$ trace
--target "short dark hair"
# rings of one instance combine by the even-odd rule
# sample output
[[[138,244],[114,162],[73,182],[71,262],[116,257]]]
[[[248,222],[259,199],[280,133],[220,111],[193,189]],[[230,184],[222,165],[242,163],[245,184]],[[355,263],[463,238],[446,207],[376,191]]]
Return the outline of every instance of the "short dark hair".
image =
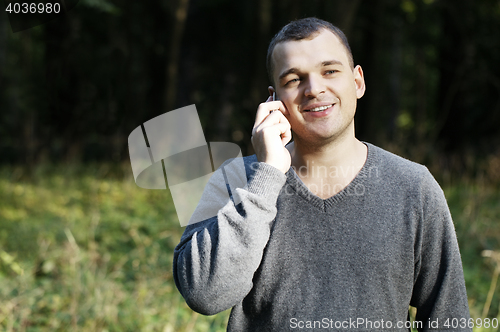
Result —
[[[272,39],[269,45],[267,53],[267,62],[266,62],[269,78],[272,84],[274,84],[273,72],[274,70],[274,65],[272,58],[273,51],[277,44],[284,42],[293,40],[295,41],[309,38],[323,29],[330,31],[337,36],[345,48],[348,56],[349,64],[353,70],[354,64],[352,53],[346,36],[340,29],[329,22],[314,17],[310,17],[292,21],[283,27]]]

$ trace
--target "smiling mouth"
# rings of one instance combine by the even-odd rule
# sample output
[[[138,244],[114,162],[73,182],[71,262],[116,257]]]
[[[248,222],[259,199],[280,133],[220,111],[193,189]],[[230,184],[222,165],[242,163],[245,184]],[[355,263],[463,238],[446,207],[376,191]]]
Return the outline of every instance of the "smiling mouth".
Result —
[[[335,104],[330,104],[332,105],[328,105],[314,108],[309,110],[304,110],[307,112],[321,112],[333,106]]]

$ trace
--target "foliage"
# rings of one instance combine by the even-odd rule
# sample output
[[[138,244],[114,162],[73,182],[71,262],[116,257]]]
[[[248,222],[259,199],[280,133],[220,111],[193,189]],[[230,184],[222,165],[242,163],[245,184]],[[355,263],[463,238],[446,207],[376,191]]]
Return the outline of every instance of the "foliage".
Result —
[[[178,242],[183,229],[179,226],[168,191],[143,190],[135,185],[129,172],[124,179],[107,176],[108,170],[105,166],[75,167],[39,168],[31,181],[17,180],[19,169],[2,169],[0,184],[0,320],[0,330],[7,331],[224,331],[228,313],[208,317],[200,316],[189,309],[175,287],[172,275],[173,248]]]
[[[0,151],[3,163],[26,163],[31,166],[41,161],[79,160],[122,161],[127,158],[126,139],[129,133],[143,122],[176,108],[192,104],[197,105],[207,141],[234,141],[242,147],[243,154],[251,153],[250,134],[257,105],[266,99],[268,82],[265,67],[266,46],[275,32],[292,19],[314,16],[331,21],[347,32],[356,63],[363,67],[368,90],[358,104],[356,131],[361,139],[380,145],[418,146],[418,159],[430,159],[434,150],[460,154],[466,147],[482,158],[493,155],[500,139],[497,128],[500,124],[500,75],[499,56],[500,6],[497,0],[379,0],[375,1],[345,0],[275,0],[263,1],[195,0],[147,2],[111,0],[82,0],[67,15],[29,30],[12,33],[4,12],[0,24]],[[187,7],[185,22],[180,20],[181,3]]]
[[[228,316],[227,312],[211,317],[198,315],[189,309],[175,287],[171,270],[174,245],[178,243],[183,229],[179,226],[169,192],[165,190],[145,190],[135,186],[128,163],[121,166],[103,164],[97,165],[39,166],[29,179],[24,168],[0,168],[0,316],[0,330],[10,331],[224,331]],[[481,181],[463,179],[444,187],[455,223],[463,260],[465,277],[472,317],[481,318],[495,267],[494,260],[480,257],[484,249],[498,251],[500,247],[500,229],[496,221],[500,218],[500,190]],[[496,289],[486,317],[500,317],[500,290]]]
[[[496,258],[500,249],[500,227],[498,223],[500,216],[500,191],[498,187],[486,184],[482,181],[471,182],[463,180],[453,186],[449,186],[445,190],[450,208],[455,224],[464,266],[464,272],[471,310],[471,315],[475,317],[482,317],[487,315],[500,318],[500,289],[493,289],[494,299],[487,313],[483,311],[491,286],[497,282],[498,274],[495,274],[495,270],[500,268],[500,259]],[[479,258],[491,250],[498,253],[491,258]]]

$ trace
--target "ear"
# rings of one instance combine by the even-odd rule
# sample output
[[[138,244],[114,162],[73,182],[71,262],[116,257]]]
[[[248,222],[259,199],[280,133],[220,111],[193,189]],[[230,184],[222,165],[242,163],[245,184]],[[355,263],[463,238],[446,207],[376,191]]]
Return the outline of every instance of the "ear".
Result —
[[[364,94],[366,89],[363,71],[360,65],[358,65],[354,68],[353,73],[355,82],[357,99],[360,99]]]
[[[272,95],[276,92],[273,86],[268,86],[268,89],[270,96],[274,96]]]

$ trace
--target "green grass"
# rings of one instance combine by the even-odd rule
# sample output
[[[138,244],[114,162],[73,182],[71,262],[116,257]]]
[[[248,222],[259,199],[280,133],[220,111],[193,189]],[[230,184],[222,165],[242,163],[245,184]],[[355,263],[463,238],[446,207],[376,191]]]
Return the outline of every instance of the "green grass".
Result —
[[[500,322],[500,287],[496,286],[500,269],[500,187],[483,179],[475,181],[464,179],[453,185],[445,186],[444,190],[447,198],[454,221],[461,252],[471,314],[472,318],[497,318]],[[493,257],[483,257],[488,251],[492,251]],[[474,331],[491,331],[496,329],[477,329]],[[490,294],[490,300],[487,299]]]
[[[24,180],[20,169],[2,169],[0,180],[0,331],[225,331],[228,312],[207,318],[197,314],[189,309],[175,287],[172,275],[172,253],[182,234],[168,190],[145,190],[136,186],[130,173],[117,171],[121,176],[111,175],[108,165],[99,166],[62,168],[39,168],[29,181]]]
[[[189,309],[175,287],[172,275],[172,253],[182,234],[168,190],[147,190],[136,187],[129,167],[127,163],[123,167],[104,165],[37,167],[29,177],[22,168],[0,167],[0,331],[225,331],[228,312],[209,317],[196,314]],[[490,302],[487,317],[500,319],[500,286],[490,293],[495,269],[500,263],[489,257],[482,257],[483,250],[500,251],[500,188],[479,181],[461,180],[444,188],[454,219],[461,250],[472,318],[481,318],[486,303]],[[494,329],[475,329],[475,331],[494,331]]]

